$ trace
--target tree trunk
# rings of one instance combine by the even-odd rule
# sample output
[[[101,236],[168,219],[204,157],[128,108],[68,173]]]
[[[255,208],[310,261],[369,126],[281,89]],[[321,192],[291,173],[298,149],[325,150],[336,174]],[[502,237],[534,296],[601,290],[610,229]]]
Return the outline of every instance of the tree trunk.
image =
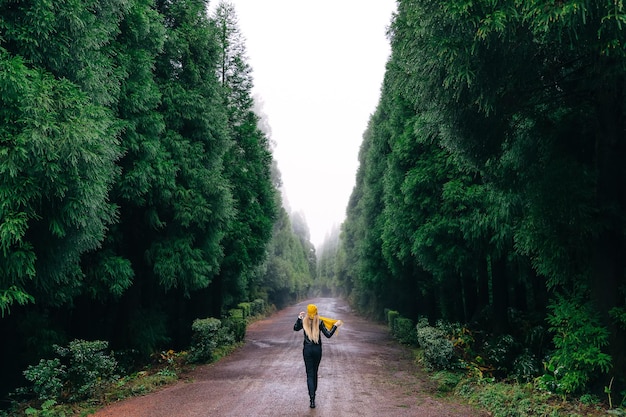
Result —
[[[462,277],[460,278],[463,286],[463,322],[468,323],[478,312],[478,304],[480,276],[476,276]]]
[[[479,315],[483,312],[484,309],[490,305],[489,275],[489,259],[485,256],[481,256],[481,260],[478,265],[477,290],[477,309],[476,314]]]
[[[508,310],[509,304],[508,283],[506,265],[506,255],[501,255],[492,259],[491,266],[492,311],[492,319],[493,329],[496,334],[503,334],[508,332]]]
[[[601,215],[608,225],[598,236],[593,247],[592,272],[592,284],[594,301],[599,309],[603,321],[611,332],[609,352],[614,360],[614,375],[626,374],[626,365],[624,353],[626,349],[626,341],[623,330],[612,321],[608,312],[615,307],[625,307],[624,302],[625,295],[621,291],[625,283],[624,272],[624,254],[626,249],[624,241],[624,213],[626,213],[626,174],[624,162],[626,158],[624,139],[624,76],[607,77],[597,91],[596,99],[598,123],[596,141],[597,201]],[[612,72],[611,63],[605,62],[600,71]]]

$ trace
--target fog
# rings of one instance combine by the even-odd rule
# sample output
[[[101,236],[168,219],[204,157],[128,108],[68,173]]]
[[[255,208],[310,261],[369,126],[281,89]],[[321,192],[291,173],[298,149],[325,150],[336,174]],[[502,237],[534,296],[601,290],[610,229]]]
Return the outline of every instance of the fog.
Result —
[[[239,27],[246,41],[246,49],[254,80],[254,95],[261,98],[264,117],[271,130],[271,139],[274,144],[274,157],[282,174],[284,190],[290,209],[303,214],[308,225],[312,243],[319,248],[326,236],[344,220],[346,207],[354,185],[358,162],[358,152],[370,115],[375,111],[390,49],[386,34],[395,6],[395,0],[324,0],[312,2],[296,0],[231,0],[239,19]]]

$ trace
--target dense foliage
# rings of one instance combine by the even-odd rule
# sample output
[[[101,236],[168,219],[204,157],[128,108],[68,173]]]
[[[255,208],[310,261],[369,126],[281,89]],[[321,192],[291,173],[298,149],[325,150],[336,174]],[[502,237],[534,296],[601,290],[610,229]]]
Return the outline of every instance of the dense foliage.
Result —
[[[280,176],[273,162],[269,138],[254,107],[252,78],[233,5],[221,3],[209,17],[207,0],[80,0],[72,2],[32,1],[0,1],[0,298],[1,368],[0,395],[26,381],[18,380],[28,365],[52,363],[56,348],[78,340],[101,340],[126,357],[145,358],[162,348],[186,348],[191,344],[193,320],[220,316],[239,303],[260,298],[271,305],[291,302],[312,278],[307,260],[308,247],[284,242],[299,241],[282,206]],[[280,283],[269,270],[273,265],[280,265]],[[293,252],[288,257],[276,252],[283,246]]]
[[[528,1],[401,0],[388,33],[392,48],[379,103],[363,137],[356,183],[350,200],[334,267],[326,270],[326,279],[338,283],[362,311],[379,315],[388,307],[415,321],[465,323],[481,350],[474,351],[475,359],[491,351],[493,363],[483,366],[502,378],[513,373],[513,364],[524,362],[546,381],[557,375],[553,389],[564,395],[592,391],[598,393],[615,377],[614,393],[626,388],[625,284],[626,149],[625,142],[626,9],[614,0]]]

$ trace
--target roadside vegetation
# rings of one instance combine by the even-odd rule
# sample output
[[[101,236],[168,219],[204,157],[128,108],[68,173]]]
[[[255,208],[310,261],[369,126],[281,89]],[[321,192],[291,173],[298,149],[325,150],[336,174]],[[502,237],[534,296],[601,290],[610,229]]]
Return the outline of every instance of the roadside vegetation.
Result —
[[[432,326],[423,320],[416,324],[392,310],[385,310],[390,333],[398,342],[412,348],[416,364],[422,368],[433,383],[433,394],[441,398],[460,399],[488,411],[494,417],[574,417],[625,416],[624,395],[612,392],[610,386],[605,387],[605,398],[589,394],[572,395],[567,393],[550,376],[535,377],[536,370],[520,356],[511,363],[509,340],[501,340],[495,343],[482,341],[466,327],[440,322]],[[270,306],[259,313],[253,310],[246,316],[247,304],[241,309],[234,309],[226,319],[211,318],[196,320],[193,325],[194,342],[188,350],[176,352],[172,350],[157,352],[152,355],[152,360],[140,369],[126,368],[127,355],[108,351],[106,342],[76,340],[66,347],[57,347],[57,357],[51,360],[42,360],[38,365],[30,367],[25,373],[29,386],[18,389],[12,395],[14,402],[11,409],[0,413],[1,417],[20,417],[24,416],[53,417],[87,416],[107,404],[152,392],[183,379],[188,372],[200,364],[213,363],[230,354],[242,344],[246,325],[273,313],[276,307]],[[505,372],[507,366],[512,366],[515,372]]]
[[[112,352],[105,341],[74,340],[67,346],[55,346],[56,353],[52,359],[43,359],[36,365],[30,366],[24,372],[28,385],[15,390],[10,396],[12,403],[8,409],[0,412],[0,417],[20,417],[24,416],[55,417],[86,416],[107,404],[152,392],[186,377],[186,373],[201,364],[213,363],[230,354],[243,343],[247,325],[274,312],[275,306],[268,306],[261,300],[251,303],[241,303],[239,308],[230,310],[228,317],[220,319],[215,318],[197,319],[192,326],[193,338],[189,349],[184,351],[167,350],[153,353],[149,362],[138,368],[133,352]]]
[[[416,363],[426,370],[435,384],[437,393],[442,396],[457,396],[489,412],[494,417],[549,417],[620,416],[626,415],[626,393],[613,393],[611,383],[603,388],[604,398],[584,391],[584,383],[588,378],[587,372],[593,372],[595,366],[591,362],[586,368],[580,367],[579,380],[565,379],[568,374],[565,369],[559,370],[550,369],[551,364],[542,364],[547,369],[541,369],[527,352],[519,351],[512,337],[493,337],[475,332],[464,326],[440,321],[432,326],[425,318],[415,324],[409,319],[402,317],[397,311],[386,310],[387,323],[391,333],[399,342],[413,348]],[[579,355],[586,355],[582,345],[580,351],[572,350],[570,361],[575,364]]]

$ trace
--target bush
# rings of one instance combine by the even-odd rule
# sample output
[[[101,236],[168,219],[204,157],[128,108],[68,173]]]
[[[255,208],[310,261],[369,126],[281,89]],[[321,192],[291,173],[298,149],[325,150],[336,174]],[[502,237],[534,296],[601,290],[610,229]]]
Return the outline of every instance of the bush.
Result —
[[[580,392],[586,388],[592,377],[597,377],[601,373],[608,373],[611,366],[611,357],[600,350],[608,344],[609,333],[607,329],[601,325],[598,316],[587,302],[578,295],[570,298],[559,296],[549,307],[550,311],[547,320],[550,325],[550,331],[554,334],[553,341],[556,350],[545,366],[547,372],[539,380],[541,387],[557,394],[568,395]]]
[[[264,313],[265,311],[265,301],[262,299],[255,299],[251,304],[251,315],[260,315]]]
[[[395,319],[394,330],[394,335],[401,343],[409,345],[417,345],[417,332],[412,320],[403,317],[399,317]]]
[[[540,369],[538,360],[527,350],[526,350],[516,358],[513,363],[513,372],[511,376],[518,382],[529,382],[533,380],[539,373]]]
[[[230,309],[229,312],[229,317],[230,317],[243,320],[245,319],[245,315],[244,310],[240,309]]]
[[[41,359],[37,365],[29,366],[23,373],[27,381],[32,383],[31,389],[38,399],[43,401],[48,400],[54,400],[61,397],[64,381],[66,381],[66,367],[62,365],[59,358],[56,358],[47,360]]]
[[[50,399],[45,401],[41,405],[41,409],[37,409],[32,407],[27,407],[24,411],[25,416],[41,417],[66,417],[70,415],[64,411],[62,407],[57,406],[57,404],[55,400]]]
[[[427,368],[438,370],[450,369],[454,368],[455,363],[454,348],[452,341],[447,338],[446,333],[440,328],[429,326],[427,319],[420,319],[416,327],[417,331],[417,338],[419,346],[423,349],[423,359]]]
[[[239,318],[235,318],[231,317],[223,321],[223,327],[232,338],[234,343],[242,342],[245,337],[247,326],[246,321]]]
[[[453,392],[454,390],[464,378],[464,376],[462,373],[449,371],[437,371],[430,377],[437,385],[437,392],[444,393]]]
[[[219,332],[222,326],[221,320],[214,318],[206,318],[204,319],[197,319],[192,322],[192,341],[189,354],[189,361],[193,363],[198,363],[210,361],[212,360],[213,351],[217,348],[219,340]]]
[[[54,349],[59,357],[49,360],[41,360],[38,365],[28,367],[24,374],[25,378],[33,384],[32,390],[40,400],[67,400],[72,402],[95,397],[101,394],[106,386],[117,378],[115,374],[117,366],[116,359],[104,352],[108,347],[108,341],[95,341],[73,340],[66,348],[54,344]]]
[[[508,334],[503,334],[494,336],[487,340],[482,348],[485,362],[489,363],[494,368],[493,370],[504,376],[509,374],[513,367],[516,354],[519,350],[516,342],[512,336]]]
[[[400,313],[398,311],[392,310],[386,310],[386,317],[389,328],[393,336],[394,333],[395,335],[395,322],[398,317],[400,317]]]
[[[227,347],[244,340],[246,331],[246,322],[243,318],[243,310],[239,309],[231,309],[231,316],[222,320],[214,318],[196,319],[192,324],[192,342],[188,357],[189,362],[196,363],[210,362],[217,359],[220,355],[220,348]]]
[[[71,390],[70,401],[76,401],[96,397],[102,393],[106,385],[119,377],[115,373],[117,366],[116,359],[104,351],[108,348],[108,341],[93,341],[75,340],[69,343],[67,348],[61,347],[57,347],[57,352],[61,356],[69,359],[68,373]]]
[[[251,309],[252,311],[251,305],[252,307],[251,303],[247,302],[243,302],[238,304],[238,308],[242,310],[244,319],[247,318],[251,315]]]

